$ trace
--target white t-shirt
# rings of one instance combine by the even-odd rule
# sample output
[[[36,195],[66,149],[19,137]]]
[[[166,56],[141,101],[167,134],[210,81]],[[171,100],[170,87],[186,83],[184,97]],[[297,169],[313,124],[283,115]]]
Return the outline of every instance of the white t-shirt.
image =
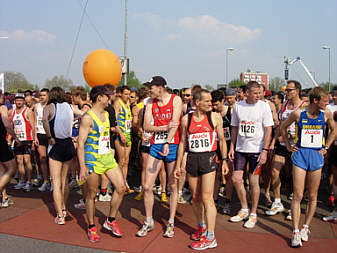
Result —
[[[265,127],[273,126],[274,124],[272,115],[271,110],[269,104],[259,100],[256,104],[247,104],[246,100],[242,100],[234,105],[231,121],[232,126],[238,127],[238,131],[235,151],[246,153],[261,153],[264,143]]]

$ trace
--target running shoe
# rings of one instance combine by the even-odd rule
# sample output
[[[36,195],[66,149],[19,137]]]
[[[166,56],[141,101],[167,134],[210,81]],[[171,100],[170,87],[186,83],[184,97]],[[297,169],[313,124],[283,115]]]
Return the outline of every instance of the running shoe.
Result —
[[[257,220],[257,216],[255,215],[249,215],[249,216],[248,220],[244,223],[244,227],[247,228],[254,228],[255,224],[256,226]]]
[[[330,195],[329,199],[328,200],[328,206],[334,206],[334,201],[335,199],[333,195]]]
[[[92,227],[90,230],[89,228],[87,233],[88,235],[89,241],[94,242],[92,243],[98,242],[100,241],[100,237],[97,233],[97,231],[96,227]]]
[[[181,193],[179,193],[178,198],[178,203],[183,204],[189,203],[184,199],[184,197],[182,193]]]
[[[26,184],[25,182],[20,180],[17,185],[14,186],[14,189],[19,190],[19,189],[23,189]]]
[[[123,233],[122,232],[119,228],[115,219],[114,221],[110,223],[108,220],[108,218],[106,218],[105,223],[103,225],[104,228],[112,232],[112,234],[118,237],[122,237]]]
[[[267,215],[272,216],[284,211],[284,207],[282,203],[280,202],[281,203],[277,203],[273,202],[271,208],[265,212]]]
[[[168,222],[165,233],[162,235],[167,238],[172,238],[174,235],[174,225],[169,223]]]
[[[74,204],[74,207],[78,209],[86,209],[86,207],[85,203],[83,199],[81,199],[80,198],[79,203]]]
[[[61,225],[65,225],[65,218],[63,217],[59,217],[61,216],[57,215],[54,221],[55,221],[56,224]]]
[[[337,212],[336,210],[334,211],[328,216],[321,218],[324,220],[322,221],[328,222],[332,222],[330,221],[335,222],[337,222]]]
[[[32,186],[30,182],[28,180],[23,188],[24,191],[26,192],[30,192],[32,190]]]
[[[196,231],[194,232],[196,233],[191,234],[191,237],[190,238],[195,241],[199,241],[204,234],[205,236],[206,230],[206,228],[204,228],[198,225],[198,227]]]
[[[99,196],[98,200],[102,202],[107,202],[111,201],[111,197],[110,194],[107,193],[104,195],[100,193]]]
[[[162,193],[161,194],[161,202],[163,202],[167,203],[168,201],[168,200],[167,196],[165,192],[164,192]]]
[[[5,208],[9,206],[8,199],[9,198],[3,198],[2,200],[1,207]]]
[[[200,241],[192,243],[190,246],[192,249],[197,250],[204,250],[209,248],[213,248],[217,247],[217,242],[215,238],[214,239],[209,241],[204,235],[203,237],[201,237]]]
[[[134,187],[134,191],[138,193],[142,192],[142,186],[138,186],[140,187]]]
[[[288,215],[286,216],[286,220],[292,221],[290,220],[292,220],[292,216],[290,208],[288,211]]]
[[[239,222],[243,220],[245,220],[249,218],[249,210],[247,211],[240,210],[237,215],[234,216],[229,219],[232,222]]]
[[[37,189],[41,192],[44,192],[49,190],[50,189],[50,185],[49,182],[45,182]]]
[[[38,178],[36,178],[32,180],[32,185],[35,187],[39,187],[40,186],[40,182]]]
[[[229,202],[225,202],[225,205],[224,206],[220,211],[221,214],[230,215],[231,208],[231,204]]]
[[[135,198],[133,199],[138,200],[142,200],[143,198],[143,192],[139,192]]]
[[[309,239],[309,237],[311,233],[308,226],[303,226],[301,230],[300,229],[301,240],[305,242],[307,242]]]
[[[161,195],[162,189],[160,185],[158,186],[154,186],[153,190],[156,195]]]
[[[291,246],[294,247],[301,247],[302,245],[301,236],[300,232],[293,232],[291,242]]]
[[[70,183],[69,182],[68,186],[70,190],[74,188],[78,188],[78,185],[75,179],[72,179]]]
[[[154,223],[152,220],[152,222],[148,224],[148,223],[145,222],[141,228],[137,233],[136,235],[139,237],[143,237],[147,235],[147,233],[154,229]]]

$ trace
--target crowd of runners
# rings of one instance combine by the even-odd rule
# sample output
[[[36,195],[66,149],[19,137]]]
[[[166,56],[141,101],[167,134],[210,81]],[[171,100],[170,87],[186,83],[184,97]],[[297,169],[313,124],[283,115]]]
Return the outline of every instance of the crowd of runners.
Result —
[[[159,194],[160,201],[169,203],[169,217],[163,237],[174,238],[174,224],[177,205],[191,202],[196,219],[197,230],[191,235],[191,248],[198,250],[217,247],[215,229],[217,212],[230,216],[232,207],[232,192],[236,191],[241,208],[229,221],[243,224],[244,228],[253,228],[258,221],[257,210],[260,197],[260,183],[264,185],[264,200],[269,209],[264,213],[271,216],[286,211],[288,220],[292,220],[292,230],[291,247],[300,247],[310,236],[310,224],[316,209],[318,191],[322,176],[322,169],[326,168],[329,178],[329,205],[335,208],[330,216],[324,217],[324,221],[337,221],[337,142],[335,138],[335,125],[337,121],[337,87],[330,94],[321,87],[315,87],[305,94],[301,91],[301,84],[294,80],[288,81],[284,92],[272,93],[254,80],[236,89],[222,88],[211,92],[198,85],[180,90],[168,88],[166,81],[162,76],[154,76],[151,81],[145,83],[137,90],[127,86],[115,87],[108,84],[92,88],[89,95],[81,86],[67,93],[60,87],[33,92],[29,91],[15,94],[0,94],[0,189],[2,197],[1,208],[15,204],[5,190],[12,177],[18,180],[13,189],[29,192],[35,186],[40,192],[52,191],[56,213],[55,224],[64,225],[67,217],[69,188],[80,187],[83,197],[75,207],[86,210],[88,226],[88,237],[91,242],[99,242],[100,238],[94,219],[95,211],[95,201],[110,201],[110,209],[103,226],[118,238],[124,235],[115,218],[125,195],[137,191],[135,199],[144,202],[146,218],[136,235],[144,238],[155,226],[153,218],[154,192]],[[290,190],[291,210],[285,210],[281,200],[281,184]],[[128,171],[131,162],[141,169],[138,180],[131,180]],[[305,196],[307,205],[304,222],[300,226],[301,201]],[[272,189],[274,198],[272,202],[270,193]]]

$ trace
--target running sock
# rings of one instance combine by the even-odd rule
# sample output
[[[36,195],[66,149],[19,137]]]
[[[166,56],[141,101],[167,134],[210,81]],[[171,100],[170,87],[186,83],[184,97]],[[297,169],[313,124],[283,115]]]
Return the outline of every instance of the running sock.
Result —
[[[248,213],[249,211],[249,209],[241,209],[241,211]]]
[[[215,236],[214,232],[211,232],[207,230],[206,237],[208,241],[209,241],[213,240]]]
[[[111,223],[115,220],[115,217],[108,217],[108,222]]]
[[[281,199],[279,198],[275,198],[274,201],[276,203],[281,203]]]
[[[147,224],[151,224],[153,222],[153,218],[151,217],[146,217],[146,222]]]
[[[199,222],[198,225],[199,226],[203,228],[204,229],[206,229],[206,224],[203,220],[202,222]]]
[[[95,224],[91,224],[93,225],[89,225],[88,228],[89,230],[94,227],[95,227]]]
[[[106,187],[105,189],[101,189],[100,192],[103,196],[105,196],[107,192],[107,191]]]
[[[174,219],[170,219],[169,218],[168,223],[174,225]]]
[[[295,229],[294,228],[293,233],[299,233],[299,229]]]
[[[308,230],[309,226],[305,224],[304,223],[302,227],[305,228],[307,228]]]
[[[257,216],[257,214],[255,213],[250,213],[250,216],[252,216],[256,218]]]

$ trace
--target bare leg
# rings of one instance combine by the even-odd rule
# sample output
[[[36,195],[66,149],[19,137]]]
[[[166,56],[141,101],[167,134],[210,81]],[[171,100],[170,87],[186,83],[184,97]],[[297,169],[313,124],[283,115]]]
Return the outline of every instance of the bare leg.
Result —
[[[170,219],[171,221],[174,220],[176,212],[178,197],[178,190],[177,181],[174,176],[174,171],[176,163],[175,161],[165,164],[167,165],[168,177],[170,189]]]
[[[19,175],[19,179],[20,181],[24,181],[25,179],[25,170],[23,160],[23,155],[16,155],[17,166],[18,168]]]
[[[167,179],[166,171],[165,170],[165,166],[163,162],[161,168],[161,169],[159,173],[159,178],[161,187],[161,191],[162,193],[166,193]]]
[[[193,177],[190,175],[188,175],[188,179],[190,191],[191,191],[192,199],[192,204],[193,210],[197,220],[198,224],[206,222],[205,221],[204,210],[204,206],[202,202],[201,191],[201,179],[198,177]]]
[[[293,229],[299,229],[299,224],[300,220],[301,210],[300,204],[303,197],[304,188],[305,184],[306,171],[294,165],[293,166],[293,198],[291,204],[292,221],[293,225]]]
[[[281,198],[280,189],[281,191],[281,181],[279,176],[280,174],[280,172],[283,167],[285,163],[285,159],[283,156],[275,155],[274,156],[272,164],[272,183],[274,195],[274,198]]]
[[[252,202],[251,213],[255,213],[256,215],[256,212],[259,200],[260,192],[259,179],[259,175],[254,175],[250,173],[249,175],[250,191]]]
[[[215,172],[208,173],[201,176],[201,192],[202,200],[205,210],[206,217],[207,223],[207,230],[210,232],[214,232],[215,228],[216,219],[217,211],[214,203],[213,196],[214,185],[215,177],[216,172],[214,171]]]
[[[26,170],[27,181],[31,182],[32,174],[32,169],[31,156],[26,154],[22,156],[24,157],[23,158]]]
[[[233,174],[232,178],[233,184],[236,190],[238,197],[240,201],[241,207],[243,209],[248,209],[248,205],[246,195],[246,191],[244,187],[243,180],[243,171],[234,171]]]
[[[97,192],[98,183],[99,177],[100,176],[95,173],[91,173],[88,177],[86,183],[88,192],[87,190],[85,205],[86,203],[86,212],[89,225],[94,225],[95,205],[95,200]]]
[[[61,188],[62,186],[61,180],[62,162],[57,161],[52,159],[53,158],[49,158],[49,160],[50,172],[53,184],[53,195],[55,208],[57,213],[59,217],[63,217],[62,208],[63,210],[63,197]]]
[[[14,159],[11,160],[0,164],[2,164],[2,174],[0,178],[0,191],[6,190],[5,189],[5,187],[7,184],[11,179],[12,178],[16,171],[16,163]],[[4,198],[4,195],[3,196]]]
[[[39,145],[38,148],[39,159],[40,163],[40,167],[44,182],[48,180],[48,168],[46,152],[46,147],[41,145]]]

